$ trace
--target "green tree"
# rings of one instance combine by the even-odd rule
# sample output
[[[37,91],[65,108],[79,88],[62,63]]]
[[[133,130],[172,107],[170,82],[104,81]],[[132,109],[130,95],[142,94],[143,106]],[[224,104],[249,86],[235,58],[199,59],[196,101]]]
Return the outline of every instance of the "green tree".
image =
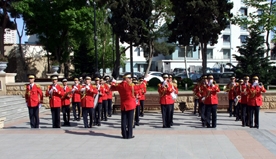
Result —
[[[258,75],[261,81],[265,84],[269,84],[269,83],[273,78],[274,77],[276,72],[274,71],[272,66],[273,62],[270,62],[268,55],[264,57],[265,53],[266,53],[266,49],[264,49],[264,40],[261,36],[261,32],[256,28],[253,26],[249,27],[250,33],[246,43],[238,48],[238,53],[239,51],[240,55],[233,55],[235,59],[239,62],[237,66],[232,66],[235,73],[238,78],[242,78],[245,75]]]
[[[175,14],[174,20],[169,27],[172,32],[172,34],[169,39],[172,43],[178,41],[180,45],[186,46],[191,44],[192,39],[192,44],[196,45],[200,43],[202,57],[202,61],[203,73],[206,73],[207,63],[207,45],[209,42],[213,45],[217,43],[218,35],[222,33],[220,32],[225,29],[229,23],[228,24],[228,20],[232,15],[230,12],[234,4],[228,2],[228,0],[185,0],[181,1],[177,0],[171,0],[173,6],[173,10]]]
[[[232,22],[241,26],[252,26],[262,32],[266,32],[266,38],[265,42],[267,47],[266,56],[269,56],[270,44],[270,33],[272,30],[275,34],[276,20],[276,1],[272,0],[267,1],[261,0],[244,0],[243,2],[246,6],[254,8],[255,11],[251,12],[246,15],[238,15],[234,17],[233,16]]]

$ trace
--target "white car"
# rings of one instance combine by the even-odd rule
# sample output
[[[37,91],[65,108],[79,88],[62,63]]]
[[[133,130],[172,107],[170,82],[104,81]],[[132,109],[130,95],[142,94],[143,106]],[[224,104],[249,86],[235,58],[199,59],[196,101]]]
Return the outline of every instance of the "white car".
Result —
[[[145,80],[148,81],[152,79],[152,78],[156,78],[160,80],[161,83],[163,81],[162,74],[164,73],[160,72],[151,71],[146,75]]]

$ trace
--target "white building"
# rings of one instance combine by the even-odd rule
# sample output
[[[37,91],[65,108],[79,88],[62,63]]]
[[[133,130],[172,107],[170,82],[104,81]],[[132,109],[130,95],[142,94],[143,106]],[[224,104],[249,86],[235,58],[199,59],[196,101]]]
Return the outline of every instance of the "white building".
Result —
[[[12,29],[7,28],[5,29],[4,40],[4,44],[16,44],[17,40],[17,31],[16,30],[12,30]]]

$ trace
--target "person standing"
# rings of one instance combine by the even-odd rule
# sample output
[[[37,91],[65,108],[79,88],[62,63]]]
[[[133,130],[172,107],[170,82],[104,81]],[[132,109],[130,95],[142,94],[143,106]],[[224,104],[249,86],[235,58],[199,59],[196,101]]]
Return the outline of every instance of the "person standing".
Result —
[[[250,128],[254,128],[260,129],[259,128],[259,112],[260,108],[262,105],[262,93],[265,93],[266,91],[266,90],[261,82],[259,82],[259,78],[256,76],[255,75],[252,79],[252,86],[247,88],[247,92],[249,96],[248,100],[249,112],[250,110],[249,118]],[[254,127],[253,126],[253,113],[254,115]]]
[[[108,89],[108,85],[106,85],[105,80],[101,78],[100,81],[100,85],[102,90],[101,94],[102,100],[102,109],[101,116],[101,120],[107,121],[108,108],[107,101],[107,94],[109,87]]]
[[[98,92],[97,88],[91,84],[91,77],[87,76],[85,79],[85,85],[82,86],[81,91],[81,104],[83,115],[83,120],[85,129],[86,128],[92,128],[93,119],[94,109],[94,97]],[[89,124],[88,121],[88,113],[89,115]]]
[[[74,118],[73,121],[77,121],[75,120],[79,121],[80,119],[81,114],[80,113],[80,105],[81,99],[80,90],[82,86],[80,84],[78,78],[74,78],[74,85],[72,85],[72,102],[73,114]],[[77,116],[76,110],[77,108],[78,114]]]
[[[225,91],[226,92],[228,92],[229,108],[228,106],[229,116],[229,117],[233,117],[231,116],[234,114],[235,117],[235,113],[233,113],[233,106],[234,102],[235,95],[234,94],[234,89],[236,85],[235,79],[236,79],[235,77],[231,77],[231,81],[227,84]]]
[[[134,85],[132,82],[132,77],[130,73],[126,73],[123,77],[123,81],[121,83],[117,84],[116,85],[116,80],[113,79],[112,81],[111,90],[114,91],[118,91],[120,95],[121,103],[121,125],[122,137],[125,139],[129,139],[134,138],[133,133],[133,122],[134,110],[136,107],[136,101],[134,93]]]
[[[62,81],[63,85],[62,91],[63,89],[63,94],[64,94],[62,98],[62,108],[63,118],[64,122],[62,126],[70,126],[70,107],[72,94],[72,90],[67,84],[67,79],[63,79]]]
[[[199,97],[197,95],[199,90],[200,84],[200,83],[202,79],[199,79],[197,82],[197,84],[195,84],[193,89],[194,97],[194,110],[193,114],[196,115],[196,112],[198,106],[198,113],[200,116],[200,110],[199,101]]]
[[[94,123],[93,125],[101,126],[101,121],[102,109],[102,105],[103,99],[102,97],[104,92],[103,88],[100,83],[100,79],[101,78],[97,77],[93,80],[95,80],[95,86],[97,90],[98,94],[99,92],[98,96],[99,94],[97,105],[94,105],[97,107],[93,110],[95,110],[94,117]],[[96,98],[95,100],[97,100]]]
[[[239,83],[237,83],[234,89],[234,93],[235,97],[234,101],[236,109],[235,108],[236,120],[234,121],[239,121],[242,117],[241,118],[242,114],[241,112],[242,112],[241,98],[242,92],[242,84],[245,82],[243,81],[245,80],[241,79],[240,78]]]
[[[64,96],[63,91],[61,87],[57,82],[58,82],[58,76],[54,75],[51,77],[52,81],[52,85],[49,85],[47,90],[46,91],[46,97],[49,97],[50,99],[50,103],[52,118],[52,127],[55,128],[60,128],[60,109],[62,105],[61,98]]]
[[[29,116],[31,128],[39,128],[39,108],[43,102],[43,94],[40,86],[34,83],[35,79],[35,75],[31,74],[28,76],[29,80],[29,84],[26,85],[26,87],[25,98],[29,113]]]
[[[140,103],[141,91],[140,84],[139,86],[137,78],[133,78],[132,81],[134,84],[134,93],[136,100],[136,107],[135,111],[133,128],[135,128],[135,124],[137,126],[139,126],[139,122],[140,110]]]
[[[203,91],[205,92],[206,96],[204,96],[202,100],[203,100],[205,105],[206,105],[207,114],[206,121],[207,128],[209,128],[211,127],[210,120],[210,116],[212,113],[212,128],[216,128],[217,116],[217,112],[218,98],[217,93],[220,92],[219,86],[217,85],[213,79],[214,79],[212,75],[209,75],[208,78],[208,84]]]
[[[248,126],[249,126],[249,116],[250,112],[249,111],[248,100],[248,96],[247,89],[251,87],[251,84],[249,82],[249,76],[245,76],[244,78],[244,82],[241,86],[241,97],[242,113],[242,125],[243,127]]]
[[[139,78],[141,91],[140,104],[140,116],[143,117],[144,115],[144,107],[145,95],[147,91],[147,81],[142,77]]]
[[[168,77],[169,77],[168,74],[164,73],[162,76],[164,80],[162,83],[158,84],[158,92],[159,92],[161,108],[162,114],[163,128],[170,128],[171,126],[171,107],[172,109],[171,105],[175,102],[174,101],[172,97],[171,94],[173,91],[173,87],[170,83]]]
[[[177,80],[172,80],[171,85],[172,83],[173,88],[173,92],[171,94],[174,101],[177,99],[178,93]],[[173,126],[173,121],[174,107],[174,102],[171,106],[171,126]]]
[[[111,87],[110,82],[110,78],[111,77],[107,76],[103,79],[107,82],[106,83],[105,86],[106,84],[107,94],[107,103],[108,107],[107,105],[108,109],[108,117],[111,117],[112,115],[112,96],[113,98],[112,92],[110,88]]]
[[[202,78],[201,83],[198,90],[196,95],[199,97],[199,101],[200,113],[202,125],[204,128],[206,125],[206,117],[207,115],[206,106],[204,102],[205,98],[202,98],[208,95],[205,93],[208,93],[202,90],[206,90],[206,88],[208,84],[208,80],[207,75],[203,75]]]

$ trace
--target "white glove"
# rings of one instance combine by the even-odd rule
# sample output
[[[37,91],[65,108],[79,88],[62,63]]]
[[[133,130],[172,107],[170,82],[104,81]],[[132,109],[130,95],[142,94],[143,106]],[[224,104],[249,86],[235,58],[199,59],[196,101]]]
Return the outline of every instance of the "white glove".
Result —
[[[28,103],[26,103],[27,108],[28,107]]]
[[[41,108],[41,104],[39,104],[39,108]]]
[[[85,88],[83,88],[82,87],[81,92],[85,91]]]
[[[52,88],[57,92],[57,88],[55,87]]]
[[[165,87],[163,86],[167,85],[167,81],[164,81],[162,86]]]
[[[202,100],[203,102],[205,99],[205,97],[203,97]]]
[[[74,87],[72,90],[73,94],[74,93],[76,89]]]
[[[78,90],[78,86],[77,88],[75,85],[73,89]]]
[[[52,88],[49,92],[49,94],[52,94],[53,93],[53,89]]]
[[[113,77],[112,82],[116,83],[116,81]]]
[[[87,85],[86,88],[89,89],[91,88]]]

